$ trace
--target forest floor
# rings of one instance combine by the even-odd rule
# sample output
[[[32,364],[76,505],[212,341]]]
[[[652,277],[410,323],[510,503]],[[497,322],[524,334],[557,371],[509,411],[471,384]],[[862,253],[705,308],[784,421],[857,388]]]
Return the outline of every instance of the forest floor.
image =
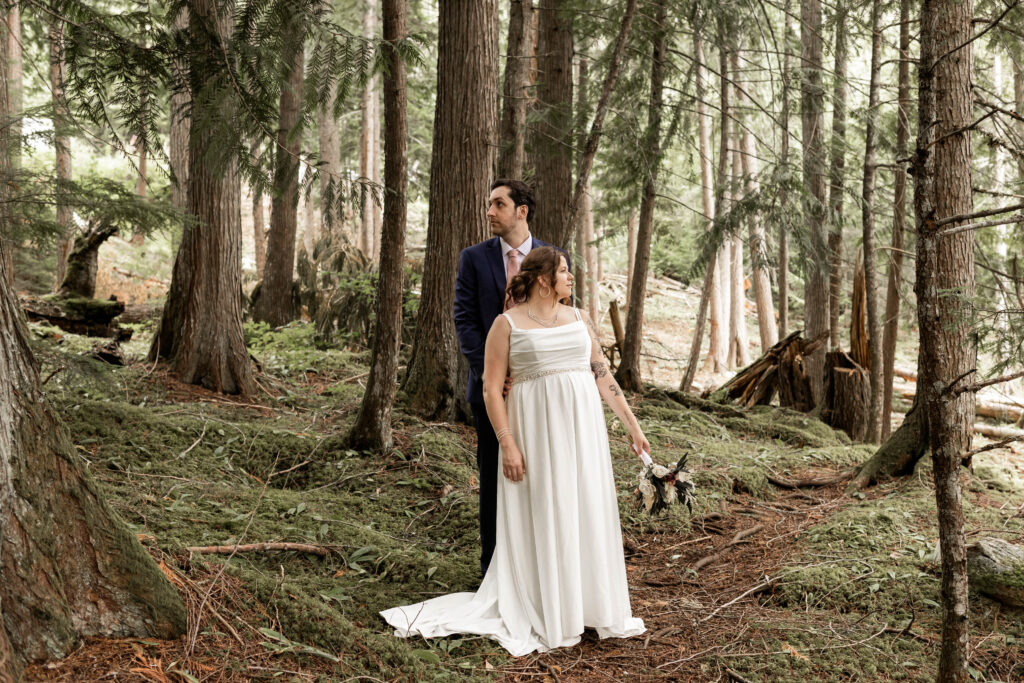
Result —
[[[940,637],[939,568],[934,556],[937,533],[929,462],[909,477],[849,495],[842,486],[789,488],[771,483],[844,470],[868,458],[871,452],[808,416],[773,407],[744,411],[690,399],[653,387],[631,400],[661,463],[688,454],[698,488],[694,514],[675,508],[653,519],[635,509],[631,495],[638,469],[618,420],[609,421],[633,610],[647,625],[647,634],[628,640],[598,640],[591,632],[575,647],[513,659],[491,641],[473,637],[395,639],[376,613],[381,609],[479,585],[474,431],[465,425],[423,421],[396,408],[396,450],[386,456],[353,452],[340,445],[364,391],[368,352],[316,344],[311,326],[299,323],[274,331],[248,324],[247,343],[261,367],[259,395],[241,400],[180,384],[144,359],[151,323],[139,323],[123,369],[87,357],[93,341],[32,324],[33,342],[49,398],[64,417],[83,465],[100,484],[110,504],[149,549],[189,606],[189,635],[173,643],[147,639],[91,640],[64,660],[32,668],[30,679],[64,681],[429,680],[597,681],[601,680],[760,681],[934,680]],[[1019,445],[980,454],[963,478],[968,540],[986,536],[1019,539],[1024,535],[1024,448]],[[1005,681],[1024,679],[1024,614],[971,592],[971,674],[976,680]],[[236,551],[232,557],[188,550],[191,546],[298,542],[323,548],[323,555],[297,551]]]

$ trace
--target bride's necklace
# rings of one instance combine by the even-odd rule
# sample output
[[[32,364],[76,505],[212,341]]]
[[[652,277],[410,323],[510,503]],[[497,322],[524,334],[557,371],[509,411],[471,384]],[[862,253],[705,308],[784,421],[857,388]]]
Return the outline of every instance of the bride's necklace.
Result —
[[[529,318],[546,327],[554,327],[557,323],[559,311],[556,308],[555,315],[549,320],[545,319],[532,313],[532,310],[527,306],[527,314]]]

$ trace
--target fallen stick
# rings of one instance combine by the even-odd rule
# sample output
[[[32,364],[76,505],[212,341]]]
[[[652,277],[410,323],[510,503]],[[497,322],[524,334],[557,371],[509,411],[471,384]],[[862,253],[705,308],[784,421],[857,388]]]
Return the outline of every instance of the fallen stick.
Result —
[[[744,592],[735,598],[717,608],[700,620],[700,623],[706,622],[712,618],[723,609],[752,594],[757,593],[773,586],[779,580],[767,578],[765,581]]]
[[[698,570],[720,558],[724,551],[741,542],[746,538],[762,530],[764,525],[758,524],[736,533],[732,540],[715,553],[704,557],[699,560],[694,564],[693,569]]]
[[[194,546],[185,548],[188,552],[204,554],[231,554],[237,552],[298,551],[323,556],[328,556],[331,550],[323,546],[302,543],[284,542],[268,542],[237,545]]]

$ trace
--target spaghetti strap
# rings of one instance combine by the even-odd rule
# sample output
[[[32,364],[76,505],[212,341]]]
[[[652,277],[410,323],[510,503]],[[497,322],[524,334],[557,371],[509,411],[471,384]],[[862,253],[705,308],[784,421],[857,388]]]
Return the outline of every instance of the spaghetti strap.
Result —
[[[509,324],[512,329],[517,329],[515,324],[511,316],[506,313],[502,313],[501,315],[506,318]]]
[[[582,320],[578,307],[573,307],[577,322]]]

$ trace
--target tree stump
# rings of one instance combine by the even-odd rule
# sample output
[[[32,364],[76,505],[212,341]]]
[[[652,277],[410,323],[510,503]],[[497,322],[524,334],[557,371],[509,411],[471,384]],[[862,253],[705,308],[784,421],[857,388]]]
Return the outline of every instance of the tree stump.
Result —
[[[970,584],[981,593],[1009,606],[1024,607],[1024,548],[1017,546],[998,538],[985,538],[967,547],[967,559]]]
[[[853,441],[863,441],[866,435],[870,397],[870,388],[867,372],[847,353],[840,351],[833,351],[826,354],[825,373],[824,407],[821,419],[828,425],[846,432]]]

